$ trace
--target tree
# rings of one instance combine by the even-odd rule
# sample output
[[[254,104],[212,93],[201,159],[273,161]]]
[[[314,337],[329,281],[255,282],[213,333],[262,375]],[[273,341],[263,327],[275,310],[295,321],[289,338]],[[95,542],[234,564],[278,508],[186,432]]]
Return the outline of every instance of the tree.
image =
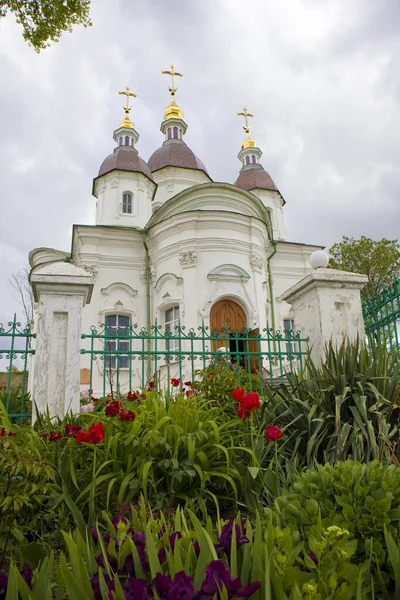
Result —
[[[85,27],[90,26],[91,22],[89,16],[90,0],[0,0],[0,17],[4,17],[8,11],[15,14],[16,18],[18,24],[22,25],[24,39],[38,52],[50,45],[50,41],[57,42],[65,31],[71,32],[73,25],[81,24]]]
[[[26,324],[27,326],[33,318],[33,294],[29,279],[29,268],[25,267],[24,269],[20,269],[12,274],[9,283],[14,291],[14,296],[15,298],[22,308]]]
[[[374,296],[381,290],[382,286],[391,284],[400,273],[400,245],[397,240],[388,240],[384,238],[378,241],[362,236],[359,240],[343,236],[342,241],[333,245],[329,251],[330,259],[329,267],[335,269],[364,274],[369,277],[369,282],[362,291],[363,298]]]

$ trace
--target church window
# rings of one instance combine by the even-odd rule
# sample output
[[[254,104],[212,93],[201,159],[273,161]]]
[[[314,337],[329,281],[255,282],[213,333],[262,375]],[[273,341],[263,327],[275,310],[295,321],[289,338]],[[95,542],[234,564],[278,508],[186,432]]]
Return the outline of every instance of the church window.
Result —
[[[125,136],[125,145],[128,145],[129,147],[129,136]]]
[[[167,130],[167,139],[171,139],[172,137],[172,130],[170,126]]]
[[[294,320],[289,318],[283,320],[283,324],[284,334],[285,339],[292,340],[294,333],[295,327]],[[287,342],[286,345],[286,353],[290,353],[295,351],[295,343],[293,342]]]
[[[245,163],[246,165],[250,164],[250,158],[251,157],[247,156],[245,158]]]
[[[123,139],[121,135],[119,138],[119,143],[118,141],[119,145],[120,146],[121,146],[123,142]]]
[[[179,348],[179,339],[169,339],[168,335],[172,336],[172,337],[177,335],[177,331],[176,329],[179,325],[179,306],[175,306],[165,311],[165,323],[166,345],[166,351],[177,352]]]
[[[173,129],[173,135],[174,139],[178,139],[178,127],[174,126]]]
[[[256,163],[256,156],[254,155],[251,156],[251,161],[252,163]]]
[[[129,192],[124,192],[123,197],[122,209],[122,213],[128,214],[132,214],[132,194]]]
[[[105,316],[105,337],[104,342],[106,351],[111,352],[115,352],[115,354],[107,354],[105,363],[108,368],[115,369],[124,369],[129,367],[129,356],[123,353],[129,351],[130,344],[129,335],[130,317],[126,315],[115,314],[111,314]]]

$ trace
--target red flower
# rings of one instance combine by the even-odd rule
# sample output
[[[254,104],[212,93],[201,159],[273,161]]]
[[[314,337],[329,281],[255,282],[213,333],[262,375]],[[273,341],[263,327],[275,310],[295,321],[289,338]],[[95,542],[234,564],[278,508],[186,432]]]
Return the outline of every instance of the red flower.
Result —
[[[153,389],[155,384],[154,383],[153,381],[150,381],[148,385],[148,391],[152,390]]]
[[[251,410],[249,410],[245,409],[243,405],[241,404],[237,410],[237,416],[242,419],[245,419],[250,418],[251,414]]]
[[[171,378],[171,385],[174,387],[178,387],[180,384],[180,379],[178,378]]]
[[[113,417],[118,415],[120,411],[120,402],[115,400],[113,401],[112,401],[106,406],[105,411],[106,416],[108,416]]]
[[[14,432],[9,432],[8,435],[8,437],[11,437],[16,435],[16,433]]]
[[[134,420],[136,416],[136,413],[132,411],[128,411],[122,410],[120,412],[120,420],[123,421],[129,422]]]
[[[91,400],[92,400],[93,403],[97,403],[99,400],[99,398],[96,398],[92,396]]]
[[[67,436],[71,435],[75,435],[81,430],[81,426],[77,425],[66,424],[65,429],[65,435]]]
[[[277,441],[282,438],[282,434],[281,430],[279,426],[269,425],[268,425],[265,432],[265,436],[267,441],[269,442],[273,441]]]
[[[41,434],[40,435],[39,437],[43,439],[47,439],[48,438],[48,434],[49,433],[45,432]]]
[[[139,396],[139,392],[129,391],[126,397],[127,400],[132,401],[138,400]]]
[[[242,402],[245,394],[245,392],[244,388],[238,388],[240,389],[235,389],[232,393],[233,398],[235,402]]]
[[[245,409],[252,410],[260,407],[260,401],[259,396],[257,393],[253,392],[247,392],[244,396],[243,400],[241,402]]]
[[[191,396],[196,395],[196,391],[194,390],[186,390],[186,397],[190,397]]]
[[[55,431],[51,432],[50,433],[49,441],[54,442],[52,441],[57,441],[61,439],[62,439],[63,436],[61,432],[53,432]]]
[[[104,438],[104,427],[102,423],[93,423],[89,428],[89,433],[82,430],[78,432],[75,436],[75,440],[79,443],[92,443],[96,444],[101,442]]]
[[[183,383],[185,384],[184,385],[188,387],[192,387],[192,383],[191,381],[187,381]]]
[[[88,432],[81,430],[75,435],[75,439],[79,444],[84,443],[89,443],[91,440],[90,435]]]
[[[0,431],[0,438],[3,437],[7,437],[5,436],[11,437],[16,435],[16,433],[11,431],[7,433],[5,429],[6,428],[1,428]]]
[[[101,442],[104,438],[104,427],[102,423],[93,423],[89,428],[90,440],[91,442],[96,444]]]

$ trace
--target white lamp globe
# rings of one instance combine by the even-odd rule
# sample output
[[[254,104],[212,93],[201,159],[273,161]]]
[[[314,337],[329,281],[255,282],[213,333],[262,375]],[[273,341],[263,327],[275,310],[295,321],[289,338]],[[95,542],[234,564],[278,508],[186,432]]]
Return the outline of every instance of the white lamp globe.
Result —
[[[329,262],[329,257],[328,255],[325,251],[319,250],[311,254],[309,261],[312,268],[315,269],[321,268],[325,268],[327,267]]]

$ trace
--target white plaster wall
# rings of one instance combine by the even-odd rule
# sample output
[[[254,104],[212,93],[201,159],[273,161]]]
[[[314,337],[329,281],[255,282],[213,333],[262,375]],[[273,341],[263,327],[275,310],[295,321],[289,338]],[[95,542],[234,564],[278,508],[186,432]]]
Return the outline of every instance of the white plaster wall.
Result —
[[[144,228],[150,218],[152,210],[151,203],[156,185],[144,175],[140,173],[121,171],[113,171],[96,180],[95,191],[98,197],[96,208],[96,225],[111,225]],[[122,211],[123,193],[128,191],[132,193],[133,199],[132,214],[124,214]]]
[[[263,202],[264,206],[270,210],[273,232],[273,236],[275,240],[285,240],[286,238],[284,229],[283,208],[283,199],[279,192],[271,190],[259,189],[255,189],[250,191],[259,198]]]
[[[158,186],[152,207],[154,212],[157,209],[169,199],[184,190],[199,184],[210,182],[210,178],[202,171],[175,167],[166,167],[153,173],[153,177]]]

